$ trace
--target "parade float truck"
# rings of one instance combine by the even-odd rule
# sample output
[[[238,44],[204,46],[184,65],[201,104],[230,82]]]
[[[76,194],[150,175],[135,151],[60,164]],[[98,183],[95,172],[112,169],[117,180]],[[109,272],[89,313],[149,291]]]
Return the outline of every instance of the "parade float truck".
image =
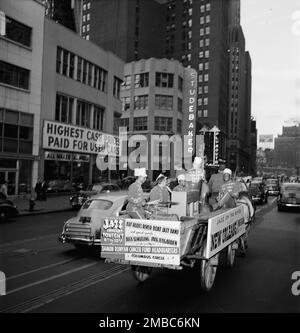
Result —
[[[130,265],[134,276],[138,281],[143,282],[148,278],[153,268],[162,268],[180,270],[186,267],[193,268],[198,261],[200,265],[200,280],[201,288],[205,291],[209,291],[212,287],[215,279],[217,268],[221,260],[229,267],[233,266],[237,249],[244,255],[246,250],[245,241],[251,220],[249,206],[240,200],[235,207],[203,213],[199,202],[199,191],[172,192],[171,202],[155,205],[155,209],[161,209],[160,205],[165,210],[163,214],[155,214],[149,219],[139,219],[129,218],[125,211],[117,217],[105,218],[102,225],[101,234],[101,257],[105,259],[107,263],[114,263]]]

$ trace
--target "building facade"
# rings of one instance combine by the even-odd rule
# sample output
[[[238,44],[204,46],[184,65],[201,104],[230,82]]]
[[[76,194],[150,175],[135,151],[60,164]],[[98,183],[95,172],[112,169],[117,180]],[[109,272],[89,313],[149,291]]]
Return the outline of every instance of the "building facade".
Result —
[[[59,179],[66,180],[81,181],[87,184],[98,181],[102,178],[109,178],[114,176],[101,173],[97,168],[96,161],[98,154],[105,154],[98,146],[109,142],[116,149],[117,141],[113,134],[118,134],[118,121],[121,116],[121,109],[120,90],[124,72],[124,63],[121,59],[109,52],[105,51],[96,45],[82,38],[75,33],[50,19],[45,18],[45,30],[42,89],[42,114],[40,131],[44,134],[40,142],[40,155],[39,176],[50,180]]]
[[[127,128],[129,136],[135,134],[142,134],[149,137],[149,146],[151,141],[150,135],[165,135],[172,136],[177,134],[181,136],[186,135],[191,128],[190,121],[194,121],[195,114],[189,117],[189,109],[193,110],[195,106],[191,106],[196,100],[193,96],[194,102],[190,100],[190,92],[196,92],[197,86],[197,79],[196,72],[190,69],[184,68],[182,64],[177,61],[165,59],[159,59],[152,58],[129,63],[125,64],[124,82],[122,86],[121,96],[122,100],[122,115],[120,125]],[[158,174],[163,171],[169,171],[162,168],[153,172],[149,167],[149,179],[155,179]],[[149,147],[149,156],[148,163],[150,164],[153,153]],[[194,83],[191,84],[191,75]]]
[[[8,180],[8,195],[14,195],[30,191],[37,181],[39,158],[41,106],[42,102],[42,66],[44,35],[44,6],[38,1],[18,1],[0,0],[0,9],[5,15],[5,34],[0,37],[0,131],[1,135],[0,142],[0,183]]]
[[[294,169],[296,174],[299,174],[300,170],[300,125],[298,124],[297,126],[283,127],[282,135],[279,135],[275,140],[274,159],[274,163],[276,167],[289,168]]]
[[[163,56],[163,48],[164,6],[155,0],[81,0],[82,9],[80,17],[81,25],[80,33],[83,38],[92,41],[104,49],[112,52],[117,55],[126,62],[129,62],[145,58],[153,57],[160,58]]]

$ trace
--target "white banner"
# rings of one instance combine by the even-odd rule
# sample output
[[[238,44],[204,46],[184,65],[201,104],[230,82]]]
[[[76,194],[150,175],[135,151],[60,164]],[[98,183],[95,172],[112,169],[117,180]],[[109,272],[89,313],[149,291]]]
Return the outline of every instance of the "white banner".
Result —
[[[208,220],[208,230],[207,239],[206,258],[208,259],[212,257],[223,249],[235,240],[245,233],[245,227],[244,212],[243,207],[240,206],[229,210],[219,215],[213,217]]]
[[[47,149],[78,153],[95,154],[114,156],[118,156],[119,142],[119,138],[115,136],[93,130],[72,125],[49,121],[44,121],[43,136],[43,148]]]

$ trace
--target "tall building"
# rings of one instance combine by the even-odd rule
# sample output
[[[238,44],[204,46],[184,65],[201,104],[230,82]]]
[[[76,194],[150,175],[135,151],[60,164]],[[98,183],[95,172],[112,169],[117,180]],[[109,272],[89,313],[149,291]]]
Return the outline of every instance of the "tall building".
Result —
[[[80,33],[83,38],[90,40],[105,49],[117,55],[126,62],[136,61],[140,59],[152,57],[161,58],[163,55],[163,40],[164,24],[163,20],[164,6],[156,0],[82,0],[81,27]]]
[[[213,1],[205,0],[191,1],[193,0],[173,1],[169,0],[166,4],[166,12],[165,27],[166,31],[165,44],[165,57],[177,59],[182,62],[184,66],[189,66],[196,69],[198,73],[198,88],[197,109],[198,131],[205,126],[209,128],[216,126],[220,129],[219,138],[219,156],[225,158],[226,152],[227,126],[228,104],[228,62],[229,56],[228,49],[229,15],[230,3],[226,0]],[[210,133],[208,133],[206,138],[207,148]]]
[[[40,126],[42,95],[42,67],[44,35],[44,5],[37,1],[20,1],[0,0],[0,9],[5,15],[5,26],[6,34],[0,37],[0,184],[8,180],[8,195],[14,195],[30,191],[37,181],[38,174],[40,131]]]
[[[257,134],[256,121],[253,119],[251,119],[251,130],[250,141],[251,147],[250,152],[251,150],[250,157],[250,169],[249,171],[251,175],[252,175],[256,174],[257,168],[256,162],[257,144]]]

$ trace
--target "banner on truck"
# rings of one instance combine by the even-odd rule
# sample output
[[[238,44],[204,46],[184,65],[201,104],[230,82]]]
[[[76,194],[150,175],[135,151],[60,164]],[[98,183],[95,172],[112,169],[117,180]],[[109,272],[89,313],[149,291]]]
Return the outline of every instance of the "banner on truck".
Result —
[[[208,220],[208,229],[207,240],[206,257],[207,259],[212,257],[231,243],[245,233],[245,229],[244,212],[243,207],[240,206],[229,210],[219,215],[213,217]]]
[[[165,265],[180,265],[180,223],[170,225],[168,221],[124,219],[105,219],[102,229],[101,240],[102,249],[101,250],[101,257],[116,260],[123,260],[143,264],[151,263]]]

